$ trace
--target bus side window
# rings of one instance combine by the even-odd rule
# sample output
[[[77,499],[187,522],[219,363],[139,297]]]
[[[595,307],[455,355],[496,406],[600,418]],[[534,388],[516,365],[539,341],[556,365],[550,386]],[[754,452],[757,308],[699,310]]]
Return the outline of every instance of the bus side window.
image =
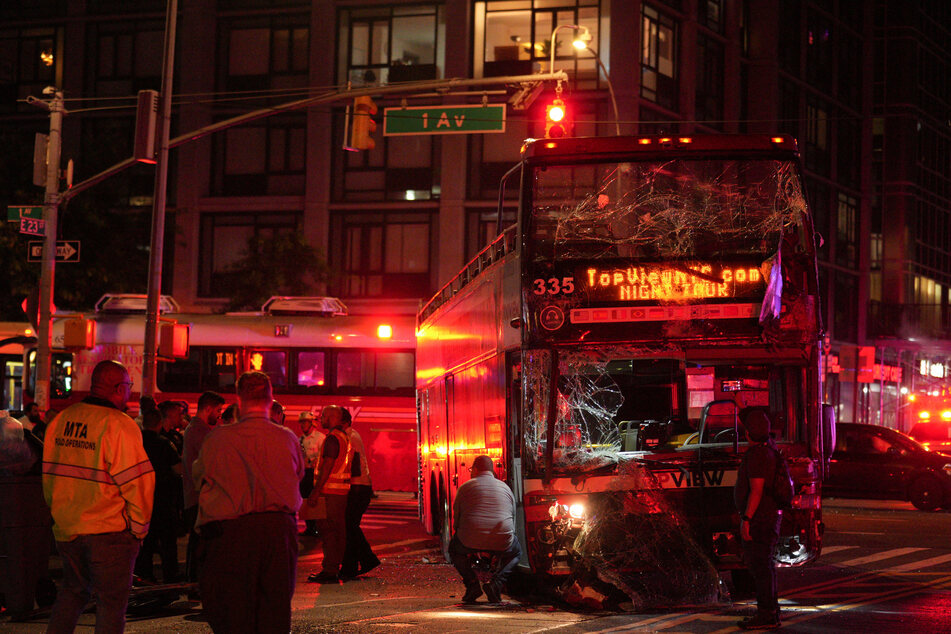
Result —
[[[287,387],[287,352],[282,350],[254,350],[249,354],[250,369],[263,372],[268,375],[274,388],[283,388]]]
[[[306,351],[297,353],[297,368],[296,373],[297,377],[296,382],[298,386],[307,387],[322,387],[326,385],[325,366],[325,353],[317,351]]]

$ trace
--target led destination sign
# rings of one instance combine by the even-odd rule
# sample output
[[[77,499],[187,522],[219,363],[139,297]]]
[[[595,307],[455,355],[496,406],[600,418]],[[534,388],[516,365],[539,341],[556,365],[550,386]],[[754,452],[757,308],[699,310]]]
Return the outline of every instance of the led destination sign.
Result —
[[[680,302],[714,299],[744,298],[762,296],[765,291],[765,281],[759,268],[752,265],[722,265],[709,263],[694,262],[690,263],[656,263],[633,265],[624,268],[588,266],[578,270],[579,290],[586,293],[590,301],[647,301]]]

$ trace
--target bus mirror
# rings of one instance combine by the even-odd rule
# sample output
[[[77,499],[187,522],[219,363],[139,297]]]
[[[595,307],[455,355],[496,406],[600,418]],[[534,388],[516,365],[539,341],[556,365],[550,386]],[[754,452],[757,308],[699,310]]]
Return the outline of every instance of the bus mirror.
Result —
[[[67,349],[91,349],[95,347],[96,339],[96,322],[90,319],[85,319],[81,314],[64,320],[63,325],[63,347]]]
[[[821,432],[824,470],[827,472],[829,462],[835,449],[836,441],[836,415],[835,406],[830,404],[822,404],[821,415]]]

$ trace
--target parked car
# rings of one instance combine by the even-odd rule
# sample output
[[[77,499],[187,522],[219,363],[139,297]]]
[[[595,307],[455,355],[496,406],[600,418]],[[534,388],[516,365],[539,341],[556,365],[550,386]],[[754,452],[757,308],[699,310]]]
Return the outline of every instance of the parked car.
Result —
[[[823,484],[823,493],[832,496],[907,500],[920,510],[931,510],[951,504],[951,456],[928,450],[913,438],[891,429],[874,425],[847,423],[837,423],[836,429],[837,436],[835,450],[831,458],[829,475]]]
[[[947,453],[951,453],[951,420],[936,420],[920,422],[914,425],[909,432],[909,436],[921,443],[927,450]]]

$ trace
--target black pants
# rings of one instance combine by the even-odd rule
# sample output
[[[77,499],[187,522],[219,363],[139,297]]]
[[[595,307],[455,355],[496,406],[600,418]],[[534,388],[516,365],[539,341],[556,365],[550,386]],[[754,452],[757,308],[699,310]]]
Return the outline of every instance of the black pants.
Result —
[[[520,546],[517,538],[513,539],[511,547],[504,551],[490,551],[468,548],[459,541],[458,537],[454,535],[451,540],[448,549],[452,563],[461,576],[463,581],[467,588],[478,584],[478,578],[470,563],[468,555],[473,553],[484,552],[490,552],[500,556],[499,569],[493,574],[492,583],[500,590],[519,561],[521,554]]]
[[[178,581],[179,570],[178,565],[177,532],[174,526],[153,526],[143,541],[135,563],[135,574],[140,578],[151,581],[155,580],[154,571],[153,556],[156,552],[160,555],[162,570],[162,583],[172,583]]]
[[[751,522],[750,527],[751,540],[743,542],[744,559],[754,581],[758,613],[771,616],[779,614],[777,583],[777,578],[773,556],[778,540],[781,517],[777,516],[775,521],[757,522]]]
[[[360,526],[362,518],[370,503],[372,496],[372,487],[367,485],[351,485],[348,495],[345,518],[346,524],[346,544],[341,569],[341,574],[348,575],[354,575],[361,570],[366,570],[379,564],[379,559],[373,552]]]
[[[313,490],[315,473],[313,467],[305,467],[304,476],[300,483],[299,489],[302,497],[305,501],[309,497]],[[307,532],[316,533],[317,531],[317,520],[305,520],[305,524]]]
[[[201,545],[200,589],[204,612],[215,634],[286,634],[291,628],[291,599],[294,593],[298,550],[295,515],[281,512],[265,512],[241,516],[235,519],[209,523],[200,527],[202,536]]]
[[[198,506],[196,505],[184,509],[183,518],[188,534],[188,539],[186,551],[186,579],[190,582],[198,582],[198,551],[200,539],[200,535],[195,531],[195,522],[197,518]]]

